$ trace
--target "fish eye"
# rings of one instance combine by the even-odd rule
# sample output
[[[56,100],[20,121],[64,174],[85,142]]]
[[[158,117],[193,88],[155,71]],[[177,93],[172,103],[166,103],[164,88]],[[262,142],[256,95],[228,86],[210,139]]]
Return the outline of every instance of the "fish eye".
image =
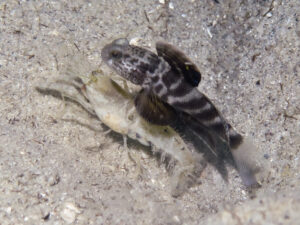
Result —
[[[121,58],[122,54],[120,51],[114,50],[111,52],[111,57],[114,58]]]

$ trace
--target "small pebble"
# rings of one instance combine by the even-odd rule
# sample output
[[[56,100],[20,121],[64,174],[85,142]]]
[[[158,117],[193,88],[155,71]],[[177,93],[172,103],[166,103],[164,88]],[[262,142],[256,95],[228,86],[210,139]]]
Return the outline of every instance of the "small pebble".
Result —
[[[53,186],[59,183],[60,181],[60,176],[57,174],[53,175],[52,175],[48,178],[48,182],[50,186]]]
[[[176,215],[174,216],[173,217],[174,222],[179,223],[180,223],[180,220],[178,216]]]
[[[138,44],[141,40],[141,38],[139,37],[134,37],[136,38],[132,38],[129,42],[130,45],[138,45]]]
[[[270,12],[265,15],[269,18],[272,17],[272,13]]]
[[[75,220],[78,213],[79,215],[80,211],[76,206],[75,204],[70,202],[66,202],[63,206],[62,211],[61,209],[60,215],[64,221],[65,221],[69,224],[73,223]]]

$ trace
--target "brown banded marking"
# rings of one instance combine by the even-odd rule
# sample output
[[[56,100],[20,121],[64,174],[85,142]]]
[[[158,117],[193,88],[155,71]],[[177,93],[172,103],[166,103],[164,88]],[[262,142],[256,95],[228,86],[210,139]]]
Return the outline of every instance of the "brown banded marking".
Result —
[[[208,102],[204,95],[200,96],[202,97],[195,97],[191,98],[189,102],[184,102],[178,101],[180,102],[174,102],[172,105],[177,108],[184,108],[188,110],[195,109],[195,106],[197,106],[197,108],[206,106],[208,103]]]
[[[175,91],[179,88],[181,88],[183,81],[183,80],[180,76],[174,83],[170,85],[169,90],[170,88],[170,92],[171,91],[177,92]]]
[[[178,97],[176,97],[169,95],[166,100],[166,102],[175,107],[179,109],[179,107],[178,105],[182,104],[181,103],[189,105],[191,99],[200,98],[202,98],[202,94],[196,89],[192,88],[189,88],[188,93],[186,95]],[[180,110],[185,111],[184,107],[180,107]],[[191,107],[190,105],[189,107]]]
[[[190,90],[186,88],[185,87],[184,85],[181,85],[177,86],[177,87],[173,89],[169,89],[169,95],[173,96],[174,97],[182,97],[186,95],[190,92]]]
[[[204,106],[199,107],[195,106],[193,108],[187,109],[186,110],[187,113],[191,115],[193,115],[201,113],[204,111],[210,110],[212,106],[212,105],[207,102]]]
[[[181,77],[176,74],[175,74],[170,71],[166,73],[161,76],[162,81],[167,88],[170,89],[171,85],[172,85],[178,82],[178,80],[182,80],[180,79]],[[183,82],[182,82],[181,85],[185,83]]]
[[[221,121],[221,118],[219,117],[219,113],[216,108],[212,107],[210,108],[202,111],[192,115],[193,116],[199,120],[200,121],[207,125],[209,125],[217,118],[219,118],[219,121]]]

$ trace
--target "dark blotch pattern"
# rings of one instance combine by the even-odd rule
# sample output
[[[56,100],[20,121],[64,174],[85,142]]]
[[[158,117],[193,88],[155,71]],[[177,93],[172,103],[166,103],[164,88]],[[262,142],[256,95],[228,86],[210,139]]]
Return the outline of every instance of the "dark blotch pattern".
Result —
[[[127,53],[122,56],[126,59],[132,57]]]
[[[130,64],[134,65],[135,64],[139,61],[137,58],[132,58],[129,60]]]
[[[155,83],[157,83],[159,80],[160,79],[159,76],[153,76],[152,78],[152,82]]]
[[[135,56],[138,56],[140,58],[144,58],[145,55],[147,50],[141,48],[136,46],[131,46],[131,54]]]
[[[158,65],[160,62],[160,60],[157,55],[153,54],[149,54],[149,57],[148,55],[147,59],[149,62],[149,64],[158,66]]]
[[[151,74],[155,74],[154,73],[158,67],[158,65],[156,64],[151,64],[150,62],[149,67],[148,69]]]
[[[157,85],[156,85],[154,89],[156,93],[158,93],[163,89],[163,85],[161,84]]]
[[[140,62],[137,66],[138,70],[143,74],[147,74],[146,73],[149,69],[149,64],[142,62]]]

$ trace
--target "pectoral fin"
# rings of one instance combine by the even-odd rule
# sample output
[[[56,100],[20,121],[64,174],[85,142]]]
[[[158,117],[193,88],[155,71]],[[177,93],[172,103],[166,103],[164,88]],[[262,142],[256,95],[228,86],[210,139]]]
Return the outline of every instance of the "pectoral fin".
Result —
[[[158,125],[168,125],[175,121],[176,119],[176,112],[174,108],[160,100],[158,97],[151,92],[147,91],[144,89],[142,89],[135,98],[135,106],[140,116],[149,122]]]

